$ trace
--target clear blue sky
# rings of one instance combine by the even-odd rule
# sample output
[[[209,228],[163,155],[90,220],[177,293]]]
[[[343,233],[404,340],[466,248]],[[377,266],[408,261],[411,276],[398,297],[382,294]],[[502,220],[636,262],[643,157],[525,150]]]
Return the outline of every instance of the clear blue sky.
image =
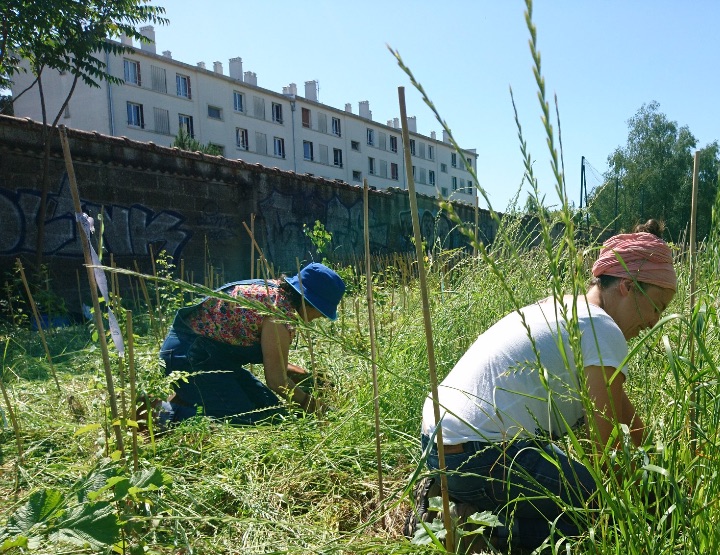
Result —
[[[294,81],[302,95],[306,80],[318,79],[320,102],[342,109],[348,101],[358,113],[357,101],[368,100],[375,120],[382,123],[399,115],[397,87],[405,85],[408,115],[416,115],[419,133],[442,130],[388,50],[386,44],[398,50],[448,123],[461,146],[477,149],[479,185],[488,191],[493,208],[503,210],[520,185],[523,168],[508,87],[513,88],[523,129],[548,206],[557,203],[533,74],[522,0],[463,0],[440,2],[401,0],[312,0],[302,3],[279,0],[264,2],[241,0],[153,0],[154,4],[165,5],[170,25],[156,28],[157,51],[171,50],[174,58],[189,63],[222,61],[227,75],[229,57],[242,56],[245,70],[257,72],[259,86],[277,91]],[[607,156],[627,142],[627,121],[644,104],[656,100],[669,119],[689,128],[701,148],[720,137],[720,1],[618,0],[537,0],[533,12],[549,98],[558,97],[568,194],[577,206],[579,199],[581,155],[600,173],[607,171]],[[590,188],[600,182],[591,173],[588,178]],[[528,193],[521,193],[521,207]]]

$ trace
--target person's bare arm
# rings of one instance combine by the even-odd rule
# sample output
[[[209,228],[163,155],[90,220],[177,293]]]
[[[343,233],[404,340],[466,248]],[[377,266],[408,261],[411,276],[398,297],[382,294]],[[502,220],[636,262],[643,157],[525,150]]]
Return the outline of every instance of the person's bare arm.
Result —
[[[589,395],[594,405],[594,409],[592,417],[596,426],[598,435],[593,438],[597,442],[600,451],[604,450],[617,423],[624,423],[625,419],[624,412],[626,405],[625,400],[629,401],[623,389],[623,385],[625,378],[623,374],[618,372],[613,367],[587,366],[585,370],[586,384]]]
[[[267,386],[282,397],[288,398],[308,412],[314,412],[318,408],[315,400],[296,385],[287,375],[288,356],[291,337],[286,326],[270,318],[266,318],[262,325],[261,336],[261,345],[265,378]]]

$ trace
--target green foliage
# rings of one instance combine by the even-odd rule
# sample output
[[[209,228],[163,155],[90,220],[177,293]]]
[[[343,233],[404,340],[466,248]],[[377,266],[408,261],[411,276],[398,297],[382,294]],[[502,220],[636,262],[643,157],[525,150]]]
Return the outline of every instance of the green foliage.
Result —
[[[612,229],[617,215],[617,229],[628,231],[636,224],[654,218],[664,220],[671,237],[677,241],[690,222],[692,180],[694,161],[693,156],[697,142],[687,126],[680,126],[658,110],[660,106],[656,101],[642,106],[628,122],[629,131],[626,145],[615,150],[608,158],[610,168],[606,176],[606,182],[590,193],[589,211],[593,219],[598,225]],[[712,204],[717,192],[716,176],[720,167],[720,149],[716,140],[700,150],[697,234],[701,239],[709,234]],[[616,213],[616,194],[618,208]]]
[[[171,145],[172,147],[176,147],[182,150],[194,152],[200,152],[206,154],[219,156],[222,155],[222,151],[218,146],[210,144],[206,145],[203,144],[189,134],[185,129],[181,127],[178,132]]]
[[[322,257],[322,263],[328,263],[329,261],[326,255],[329,254],[331,242],[332,242],[332,234],[327,231],[323,223],[318,220],[316,220],[313,227],[311,229],[307,224],[303,224],[303,233],[310,241],[314,247],[317,255]]]

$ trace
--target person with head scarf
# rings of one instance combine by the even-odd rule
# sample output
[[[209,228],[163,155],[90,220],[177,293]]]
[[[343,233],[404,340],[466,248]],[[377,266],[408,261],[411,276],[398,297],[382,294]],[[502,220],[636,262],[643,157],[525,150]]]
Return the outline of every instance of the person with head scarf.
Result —
[[[177,422],[198,415],[224,420],[234,424],[252,424],[284,415],[288,401],[308,412],[316,412],[322,408],[318,400],[297,385],[293,380],[303,376],[303,369],[288,363],[289,348],[295,333],[293,322],[299,318],[307,322],[323,317],[337,319],[337,307],[345,291],[345,284],[338,274],[323,264],[313,263],[302,268],[298,275],[275,280],[246,280],[223,285],[218,291],[235,298],[237,302],[209,296],[195,305],[179,309],[159,353],[167,375],[175,371],[188,372],[187,376],[176,383],[174,392],[162,406],[160,413],[161,423]],[[263,364],[265,384],[244,367],[249,364]]]
[[[536,549],[553,530],[568,536],[577,536],[586,528],[580,512],[565,511],[555,500],[559,498],[565,507],[585,507],[598,486],[589,469],[560,450],[553,442],[571,429],[589,424],[600,451],[604,451],[618,425],[625,424],[635,445],[643,445],[645,426],[623,388],[628,373],[623,361],[628,354],[627,341],[655,325],[675,295],[677,283],[670,247],[660,238],[663,226],[653,219],[631,233],[614,236],[606,241],[592,269],[593,276],[585,296],[546,299],[512,312],[481,334],[438,387],[441,423],[449,495],[455,502],[468,504],[478,511],[490,510],[507,520],[496,532],[501,543],[510,535],[515,545]],[[422,442],[427,464],[433,472],[439,469],[433,401],[428,396],[423,407]],[[568,329],[580,331],[579,353],[572,350]],[[569,326],[574,302],[577,310],[577,328]],[[586,415],[583,395],[592,402],[592,414]],[[410,528],[426,515],[416,514],[409,518]],[[419,486],[427,491],[433,478]]]

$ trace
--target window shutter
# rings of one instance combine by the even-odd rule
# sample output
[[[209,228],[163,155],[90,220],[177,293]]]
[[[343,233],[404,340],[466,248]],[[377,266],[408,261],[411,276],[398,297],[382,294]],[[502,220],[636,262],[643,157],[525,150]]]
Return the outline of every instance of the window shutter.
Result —
[[[255,96],[253,97],[254,101],[254,116],[259,119],[265,119],[265,103],[263,98]]]
[[[329,156],[328,147],[329,146],[320,144],[319,146],[319,150],[320,162],[324,164],[329,164]]]
[[[256,132],[256,153],[261,154],[267,155],[267,145],[266,136],[264,133]]]
[[[318,113],[317,117],[318,123],[318,131],[323,133],[327,133],[327,115],[322,113]]]
[[[380,176],[386,178],[387,176],[387,161],[385,160],[380,160],[379,172]]]

